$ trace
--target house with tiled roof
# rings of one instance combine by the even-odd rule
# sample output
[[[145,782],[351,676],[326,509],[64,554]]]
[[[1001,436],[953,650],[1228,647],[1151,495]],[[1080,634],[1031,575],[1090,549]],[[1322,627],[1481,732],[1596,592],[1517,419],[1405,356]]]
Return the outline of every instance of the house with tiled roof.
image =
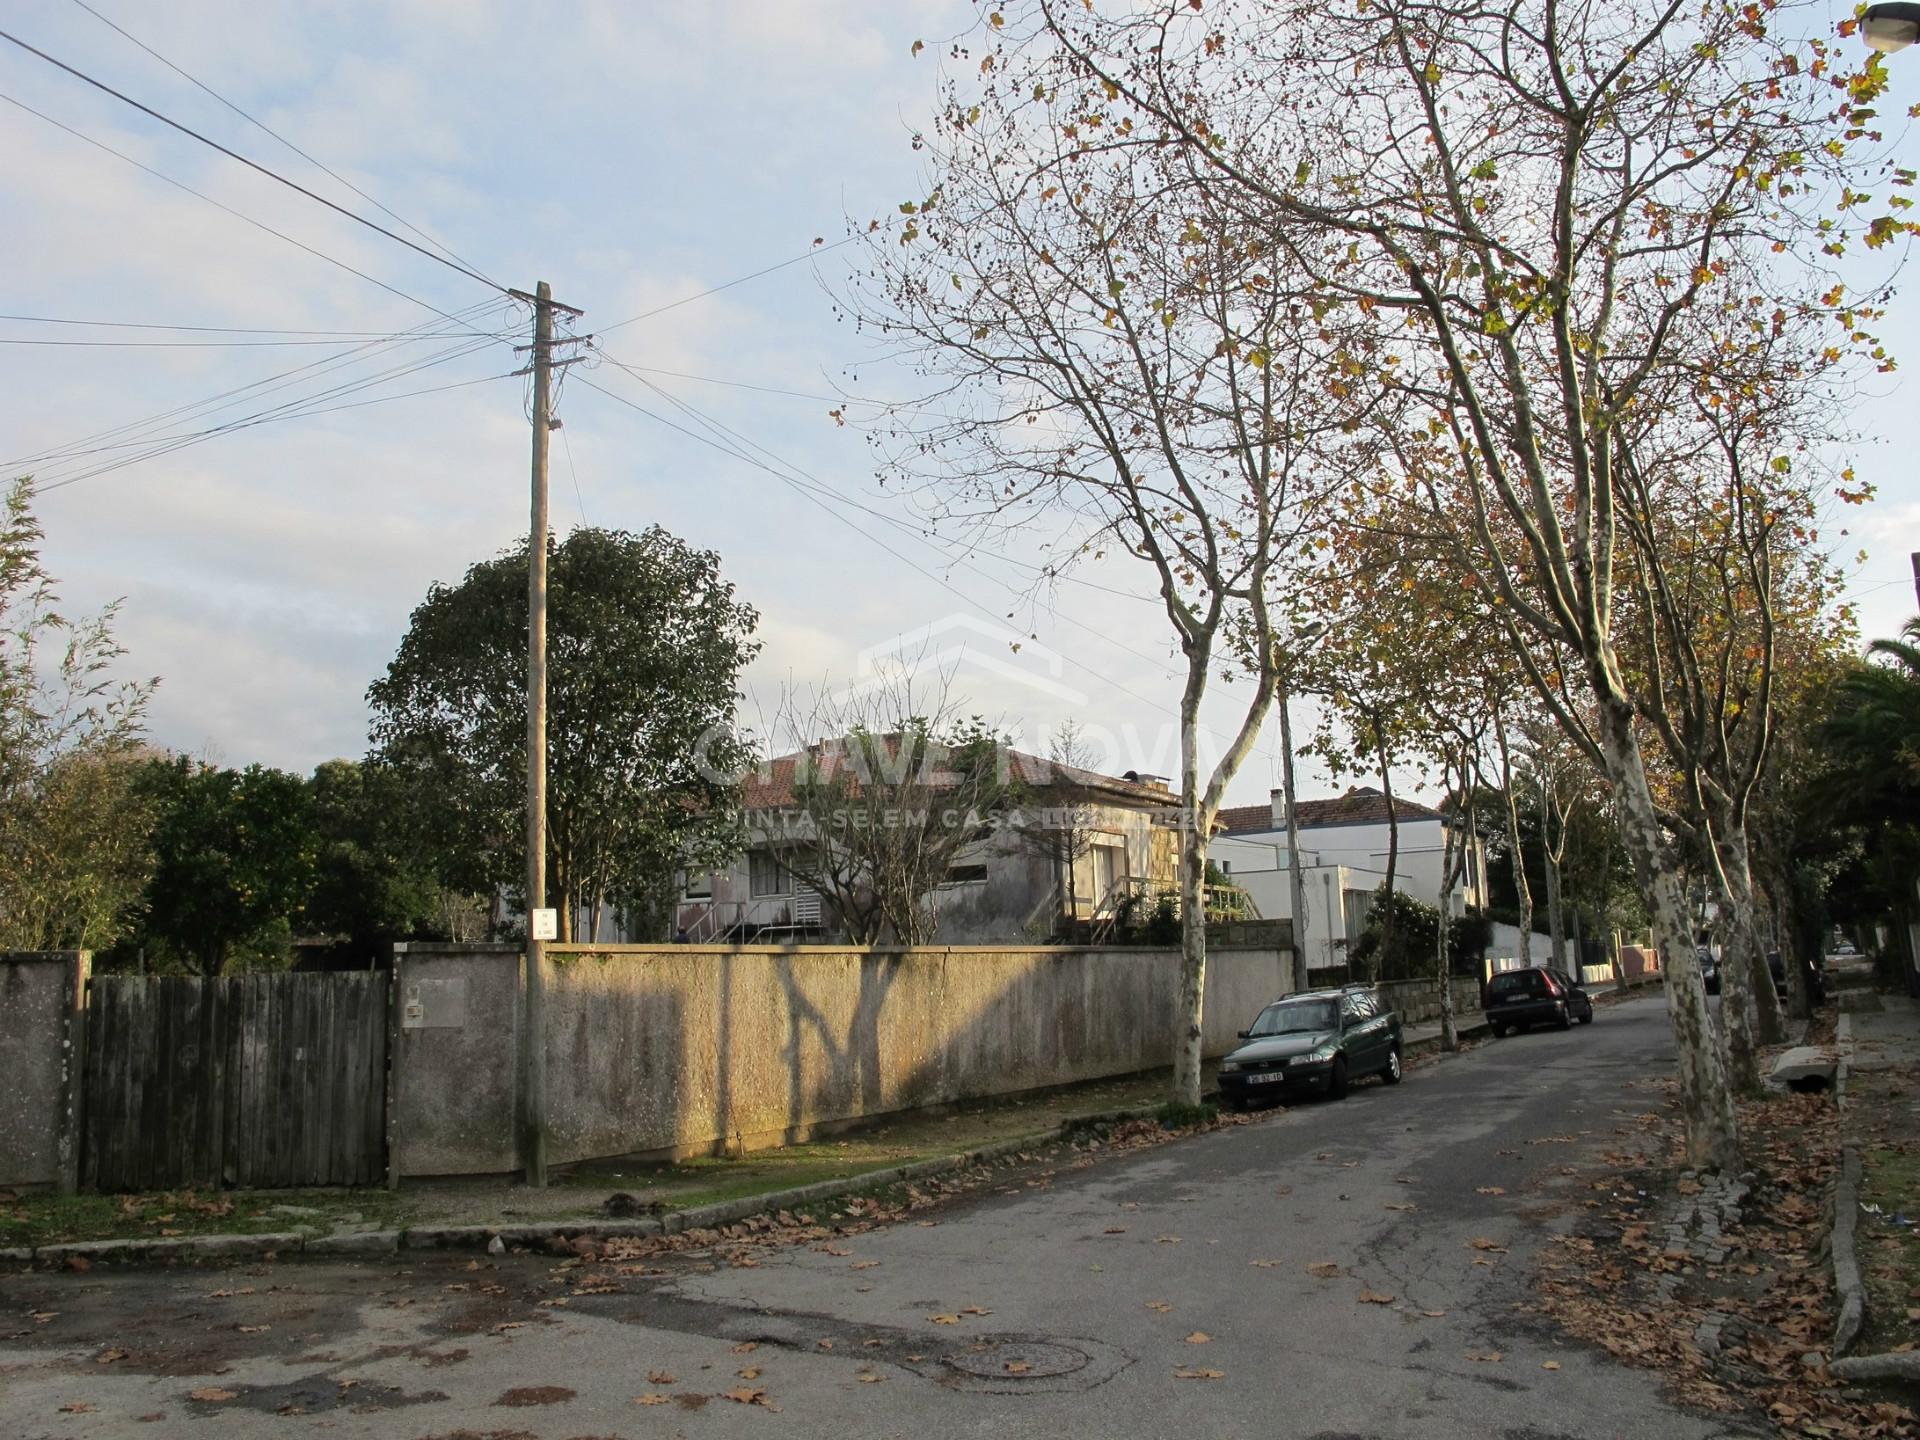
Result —
[[[1104,775],[1007,748],[999,752],[1020,797],[1017,810],[979,828],[931,895],[938,944],[1044,943],[1112,913],[1127,894],[1176,885],[1179,804],[1163,777],[1138,774]],[[808,768],[833,762],[835,744],[826,742],[763,762],[743,783],[742,800],[747,838],[744,853],[724,869],[687,875],[675,912],[675,935],[682,941],[832,942],[841,938],[830,898],[813,889],[782,862],[802,815],[795,787]],[[1044,837],[1070,803],[1073,827],[1084,836],[1070,863]]]
[[[1313,968],[1344,965],[1347,946],[1360,935],[1374,893],[1384,882],[1392,830],[1398,830],[1394,889],[1428,904],[1439,905],[1444,844],[1467,845],[1464,874],[1447,899],[1452,913],[1486,904],[1486,852],[1478,833],[1463,835],[1457,821],[1431,806],[1369,786],[1355,786],[1340,796],[1299,801],[1300,862],[1308,909],[1301,940]],[[1290,857],[1283,792],[1275,790],[1268,804],[1223,808],[1209,852],[1216,865],[1251,895],[1263,916],[1291,917]]]

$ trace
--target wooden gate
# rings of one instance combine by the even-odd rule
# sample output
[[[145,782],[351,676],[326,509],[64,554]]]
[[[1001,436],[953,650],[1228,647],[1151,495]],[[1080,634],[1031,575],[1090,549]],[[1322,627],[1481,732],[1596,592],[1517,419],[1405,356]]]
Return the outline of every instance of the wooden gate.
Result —
[[[89,982],[85,1088],[85,1177],[101,1190],[148,1190],[187,1186],[283,1187],[305,1185],[369,1185],[384,1181],[389,978],[382,972],[280,973],[217,978],[105,976]]]

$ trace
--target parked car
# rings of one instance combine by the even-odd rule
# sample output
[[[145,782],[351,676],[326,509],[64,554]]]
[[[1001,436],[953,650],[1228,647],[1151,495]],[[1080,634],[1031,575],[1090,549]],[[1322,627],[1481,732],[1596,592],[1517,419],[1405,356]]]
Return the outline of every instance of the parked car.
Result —
[[[1826,980],[1822,967],[1799,960],[1805,978],[1810,1002],[1817,1005],[1824,1001],[1826,994]],[[1777,994],[1784,1000],[1788,992],[1785,964],[1780,951],[1772,950],[1767,953],[1767,962]]]
[[[1497,972],[1483,985],[1482,1006],[1496,1039],[1510,1031],[1550,1023],[1565,1031],[1576,1021],[1591,1024],[1594,1014],[1592,1001],[1582,985],[1565,972],[1552,967],[1537,966]]]
[[[1702,945],[1697,951],[1698,963],[1705,984],[1706,994],[1715,995],[1721,993],[1721,978],[1718,963],[1711,950]]]
[[[1219,1068],[1219,1089],[1225,1107],[1237,1110],[1256,1100],[1303,1093],[1321,1093],[1337,1100],[1345,1095],[1353,1078],[1378,1073],[1386,1084],[1397,1084],[1403,1076],[1402,1027],[1399,1018],[1366,986],[1352,986],[1289,996],[1266,1007],[1249,1029],[1239,1032],[1242,1044],[1222,1059]]]

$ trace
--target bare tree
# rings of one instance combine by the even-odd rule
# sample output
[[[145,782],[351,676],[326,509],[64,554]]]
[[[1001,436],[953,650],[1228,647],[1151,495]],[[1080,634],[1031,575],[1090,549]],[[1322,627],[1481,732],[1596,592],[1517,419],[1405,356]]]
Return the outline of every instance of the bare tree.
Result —
[[[1683,898],[1643,752],[1636,680],[1622,664],[1616,633],[1616,538],[1624,505],[1617,436],[1652,379],[1688,340],[1678,322],[1691,309],[1743,317],[1754,300],[1795,324],[1832,327],[1826,277],[1809,264],[1857,239],[1881,245],[1915,228],[1891,205],[1870,201],[1869,179],[1912,180],[1885,167],[1871,177],[1857,155],[1877,142],[1870,105],[1887,81],[1874,64],[1848,75],[1826,41],[1801,39],[1787,12],[1720,0],[1690,8],[1662,0],[1568,9],[1549,0],[1378,0],[1360,10],[1309,3],[1147,3],[1113,14],[1045,0],[991,58],[1002,74],[1019,48],[1018,84],[1061,95],[1080,128],[1178,151],[1218,197],[1316,267],[1329,313],[1351,307],[1378,317],[1397,364],[1337,372],[1418,398],[1431,420],[1431,444],[1410,448],[1402,474],[1429,498],[1437,528],[1455,541],[1461,569],[1485,589],[1544,702],[1603,766],[1620,806],[1623,832],[1664,953],[1690,1159],[1698,1166],[1733,1167],[1740,1153],[1731,1093],[1689,941]],[[1580,712],[1564,707],[1565,681],[1545,670],[1562,653],[1587,696]],[[1859,313],[1834,343],[1863,333]],[[1322,266],[1329,235],[1346,245]]]
[[[795,752],[781,762],[791,801],[747,815],[750,834],[795,879],[814,889],[853,943],[927,944],[938,930],[938,892],[959,860],[991,838],[1018,795],[1010,753],[997,732],[978,716],[963,715],[950,695],[950,674],[916,686],[911,671],[887,672],[862,687],[785,702],[783,724]]]
[[[1076,721],[1069,720],[1048,739],[1048,763],[1044,776],[1036,778],[1038,807],[1023,806],[1010,818],[1028,851],[1046,864],[1063,902],[1063,913],[1069,927],[1080,920],[1079,867],[1090,856],[1099,837],[1099,812],[1092,800],[1090,764],[1093,756]],[[1095,905],[1104,897],[1088,896]]]
[[[1352,345],[1317,317],[1259,231],[1224,210],[1167,154],[1099,143],[1075,127],[1073,99],[1010,85],[988,64],[979,96],[951,85],[937,127],[917,140],[934,175],[926,197],[901,205],[902,218],[871,228],[870,271],[851,307],[940,386],[941,420],[909,417],[875,435],[889,479],[930,488],[941,520],[979,535],[1044,534],[1064,567],[1117,549],[1147,565],[1185,670],[1179,697],[1181,965],[1174,1073],[1175,1096],[1198,1101],[1206,947],[1205,875],[1208,840],[1226,788],[1252,749],[1272,703],[1280,637],[1291,628],[1290,552],[1309,543],[1323,501],[1366,467],[1368,408],[1356,388],[1323,384],[1323,358]],[[1218,757],[1202,763],[1199,713],[1210,686],[1222,678],[1245,682],[1245,700]]]

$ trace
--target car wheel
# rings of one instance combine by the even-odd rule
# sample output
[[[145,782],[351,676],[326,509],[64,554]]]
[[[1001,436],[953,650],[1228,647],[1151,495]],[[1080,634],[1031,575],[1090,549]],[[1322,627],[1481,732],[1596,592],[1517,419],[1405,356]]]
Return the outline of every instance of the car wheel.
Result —
[[[1396,1044],[1390,1051],[1387,1063],[1381,1073],[1384,1084],[1390,1085],[1399,1084],[1403,1077],[1403,1067],[1400,1047]]]
[[[1492,1024],[1490,1028],[1492,1036],[1497,1039],[1504,1038],[1507,1033],[1506,1027],[1499,1024]]]
[[[1594,1020],[1594,1009],[1590,1001],[1578,1018],[1581,1024],[1591,1024]]]
[[[1558,1029],[1563,1031],[1571,1029],[1572,1019],[1567,1007],[1563,1001],[1558,1008],[1555,1022]]]
[[[1336,1055],[1332,1064],[1328,1092],[1329,1098],[1337,1100],[1345,1097],[1349,1087],[1348,1064],[1345,1055]]]
[[[1234,1113],[1244,1112],[1247,1108],[1247,1101],[1243,1096],[1227,1094],[1223,1092],[1220,1098],[1221,1107],[1227,1111]]]

